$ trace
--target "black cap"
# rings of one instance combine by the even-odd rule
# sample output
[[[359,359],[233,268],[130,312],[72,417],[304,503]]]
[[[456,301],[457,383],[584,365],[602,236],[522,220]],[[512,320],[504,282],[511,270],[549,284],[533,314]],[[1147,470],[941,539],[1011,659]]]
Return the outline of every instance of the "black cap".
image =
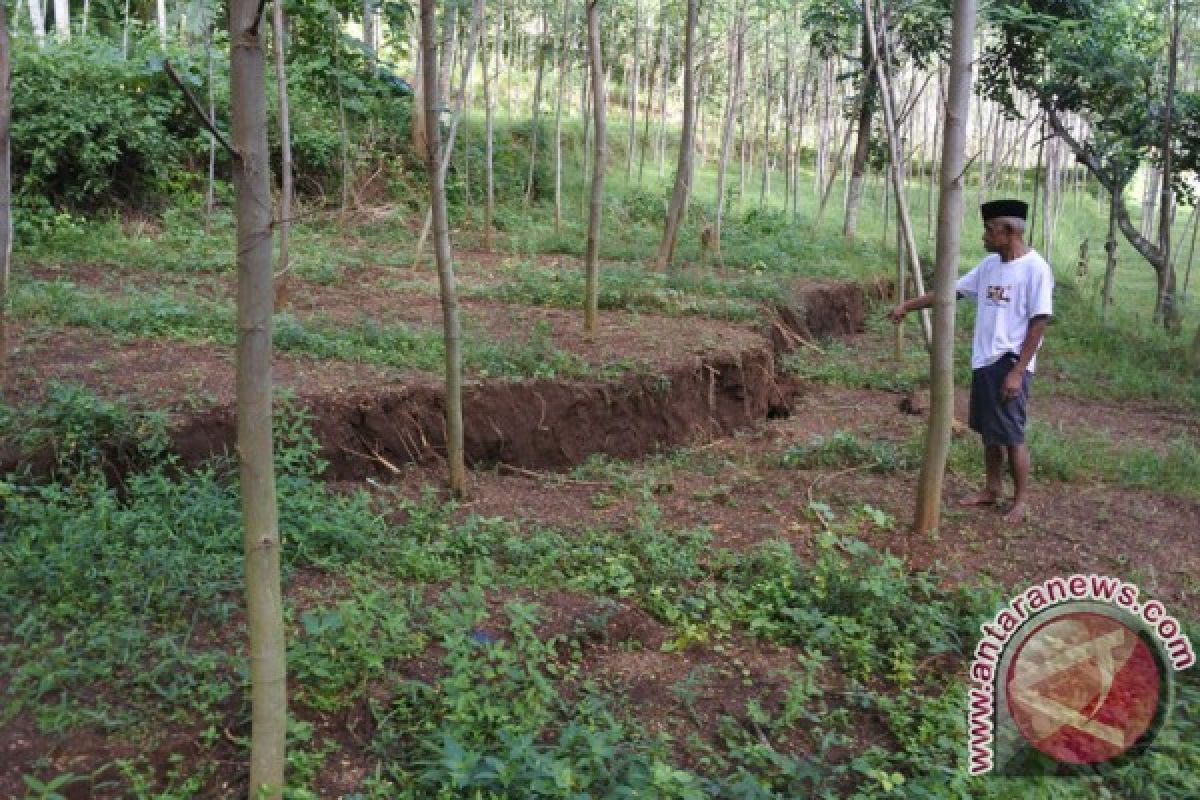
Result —
[[[981,204],[981,212],[984,222],[1001,217],[1009,217],[1025,220],[1027,216],[1028,206],[1025,202],[1014,199],[1002,199]]]

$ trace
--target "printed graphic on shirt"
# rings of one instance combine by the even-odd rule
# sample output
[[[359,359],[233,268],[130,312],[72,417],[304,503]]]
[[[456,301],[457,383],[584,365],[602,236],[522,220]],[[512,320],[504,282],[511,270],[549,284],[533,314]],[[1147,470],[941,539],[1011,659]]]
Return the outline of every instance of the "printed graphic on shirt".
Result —
[[[1006,306],[1011,303],[1014,285],[988,285],[986,292],[986,298],[992,305],[1001,306]]]

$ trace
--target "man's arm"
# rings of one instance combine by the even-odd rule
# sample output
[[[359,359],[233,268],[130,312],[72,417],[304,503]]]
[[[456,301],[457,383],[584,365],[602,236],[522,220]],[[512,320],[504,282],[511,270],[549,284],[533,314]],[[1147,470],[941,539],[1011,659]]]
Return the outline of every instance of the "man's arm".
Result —
[[[892,311],[888,313],[887,318],[894,323],[900,323],[906,314],[915,311],[932,307],[934,303],[934,292],[929,292],[918,297],[907,300],[897,305]]]
[[[1040,345],[1049,320],[1049,315],[1038,315],[1031,319],[1018,359],[1005,379],[1004,390],[1004,400],[1010,400],[1016,398],[1020,393],[1024,374]]]

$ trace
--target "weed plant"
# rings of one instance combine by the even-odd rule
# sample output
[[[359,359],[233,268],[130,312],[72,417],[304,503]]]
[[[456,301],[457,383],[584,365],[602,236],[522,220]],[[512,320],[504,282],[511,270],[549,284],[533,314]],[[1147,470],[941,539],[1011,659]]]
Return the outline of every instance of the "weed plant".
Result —
[[[460,513],[429,493],[419,499],[332,491],[317,479],[322,464],[303,417],[292,412],[277,420],[283,553],[288,592],[289,664],[296,717],[289,725],[289,798],[313,798],[312,783],[343,746],[308,720],[363,705],[374,720],[365,751],[376,765],[355,796],[413,798],[646,797],[687,799],[828,797],[997,798],[1185,797],[1198,792],[1200,685],[1184,673],[1176,713],[1154,749],[1117,773],[1075,781],[970,779],[965,776],[965,686],[961,674],[978,629],[1004,596],[996,587],[946,589],[937,573],[908,572],[900,561],[853,538],[860,526],[892,524],[878,512],[837,518],[825,508],[813,558],[799,556],[788,541],[767,541],[742,552],[714,547],[704,529],[676,530],[665,524],[650,483],[642,486],[631,527],[570,533]],[[242,729],[248,718],[241,610],[241,540],[236,475],[225,462],[186,472],[167,460],[129,475],[120,495],[101,481],[37,484],[12,475],[1,484],[0,591],[10,600],[0,612],[0,665],[9,677],[5,719],[24,712],[46,731],[99,729],[120,740],[149,743],[164,729],[192,730],[201,752],[216,753],[228,728]],[[727,656],[675,686],[684,724],[711,681],[726,676],[742,684],[746,699],[725,707],[699,739],[652,733],[640,723],[639,708],[591,668],[584,652],[618,604],[642,608],[669,630],[664,656],[699,648]],[[186,797],[201,793],[215,774],[205,760],[174,764],[165,776],[137,757],[118,760],[108,788],[133,797]],[[527,597],[538,590],[567,591],[595,599],[594,619],[554,637],[543,634],[544,611]],[[795,654],[780,696],[758,686],[737,648],[758,640]],[[91,782],[90,776],[41,770],[28,776],[31,791],[44,793]],[[863,457],[858,444],[814,451]],[[108,436],[98,422],[74,427]],[[115,416],[97,402],[98,417]]]

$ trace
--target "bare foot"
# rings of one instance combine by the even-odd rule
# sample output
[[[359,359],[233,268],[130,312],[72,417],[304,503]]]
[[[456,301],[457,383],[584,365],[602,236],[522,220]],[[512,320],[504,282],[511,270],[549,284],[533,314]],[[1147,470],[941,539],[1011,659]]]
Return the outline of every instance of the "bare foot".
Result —
[[[992,491],[988,489],[985,489],[965,497],[959,501],[959,505],[965,507],[994,505],[999,498],[998,493]]]
[[[1024,501],[1015,502],[1003,518],[1006,523],[1011,524],[1019,524],[1025,522],[1027,515],[1027,508]]]

